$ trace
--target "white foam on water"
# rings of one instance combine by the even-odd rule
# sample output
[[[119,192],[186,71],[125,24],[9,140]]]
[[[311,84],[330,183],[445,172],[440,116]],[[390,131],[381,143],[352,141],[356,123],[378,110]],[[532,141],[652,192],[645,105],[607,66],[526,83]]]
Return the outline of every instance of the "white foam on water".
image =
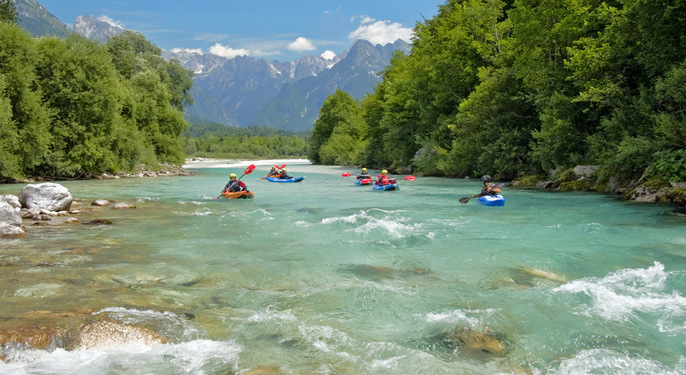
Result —
[[[310,326],[300,325],[298,329],[303,338],[316,349],[327,353],[336,352],[344,346],[350,345],[351,340],[347,333],[344,332],[329,326],[315,325]]]
[[[461,324],[465,323],[472,327],[476,328],[482,325],[484,318],[494,315],[498,312],[496,309],[476,310],[472,310],[466,311],[457,309],[459,310],[450,310],[434,313],[428,313],[423,317],[427,323],[449,323],[450,325]]]
[[[625,375],[683,375],[686,371],[686,364],[684,358],[674,368],[670,368],[663,364],[649,359],[638,356],[630,356],[627,354],[604,349],[594,349],[581,352],[574,357],[562,360],[557,368],[549,370],[539,374],[551,375],[602,374]]]
[[[376,230],[380,230],[386,234],[396,239],[400,239],[412,235],[420,235],[424,225],[419,223],[415,224],[405,224],[409,219],[405,217],[395,217],[396,213],[404,212],[404,210],[399,210],[391,211],[380,209],[371,209],[369,210],[364,210],[359,213],[341,217],[325,218],[321,220],[322,224],[334,224],[338,223],[353,224],[358,225],[350,230],[359,234],[367,234]],[[374,211],[381,212],[385,214],[381,219],[369,214]],[[433,236],[433,233],[429,233],[428,236]]]
[[[603,278],[586,278],[570,282],[554,289],[554,293],[582,293],[592,298],[591,306],[586,306],[581,313],[590,316],[596,315],[608,320],[619,321],[628,321],[636,317],[636,313],[647,313],[657,315],[658,320],[662,325],[661,329],[676,330],[686,333],[686,298],[682,296],[676,291],[667,290],[666,283],[669,274],[663,270],[665,266],[656,261],[653,266],[646,269],[623,269],[615,272]]]
[[[254,314],[246,319],[247,322],[260,323],[272,321],[288,321],[292,322],[297,320],[296,316],[292,314],[291,310],[282,311],[274,310],[272,306],[268,306],[265,310],[259,311]]]
[[[239,355],[242,350],[241,346],[232,341],[194,340],[176,344],[159,344],[151,346],[137,345],[110,347],[103,349],[80,349],[69,351],[62,349],[48,350],[23,350],[10,348],[5,350],[6,357],[4,362],[0,360],[0,374],[50,374],[54,375],[128,373],[192,373],[196,374],[211,373],[213,368],[238,370]]]
[[[179,201],[178,203],[182,205],[188,205],[186,204],[195,205],[205,205],[206,203],[207,202],[193,201]]]
[[[206,207],[203,208],[192,212],[175,211],[171,211],[176,215],[183,216],[206,216],[214,213],[210,208]]]

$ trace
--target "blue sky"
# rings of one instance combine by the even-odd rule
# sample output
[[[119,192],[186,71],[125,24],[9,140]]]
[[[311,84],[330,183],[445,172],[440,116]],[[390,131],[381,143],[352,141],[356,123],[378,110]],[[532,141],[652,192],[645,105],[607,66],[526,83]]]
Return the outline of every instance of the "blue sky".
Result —
[[[39,0],[49,12],[71,27],[79,15],[92,15],[125,28],[143,33],[151,42],[164,49],[189,49],[231,57],[246,55],[284,61],[290,61],[305,55],[337,54],[343,51],[357,38],[383,44],[399,39],[409,40],[412,29],[418,21],[431,18],[436,14],[437,8],[445,0],[354,0],[338,1],[316,0],[86,0]]]

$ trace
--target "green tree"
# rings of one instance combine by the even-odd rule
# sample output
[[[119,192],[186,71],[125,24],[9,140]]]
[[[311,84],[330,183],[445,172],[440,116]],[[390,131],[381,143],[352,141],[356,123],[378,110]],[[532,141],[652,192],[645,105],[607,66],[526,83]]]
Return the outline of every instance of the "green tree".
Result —
[[[13,0],[0,0],[0,22],[4,22],[16,24],[18,21],[16,9]]]
[[[49,113],[41,104],[42,93],[36,86],[36,80],[35,65],[37,58],[34,42],[30,35],[21,29],[18,25],[0,22],[0,91],[3,114],[0,118],[0,127],[2,134],[0,140],[0,176],[7,178],[15,178],[36,172],[40,165],[44,163],[48,155],[50,134],[48,130]]]
[[[366,126],[363,121],[361,109],[352,97],[347,93],[341,90],[337,90],[334,94],[329,95],[323,104],[309,140],[308,151],[308,159],[314,163],[335,164],[337,158],[343,163],[353,163],[358,161],[361,157],[364,146],[361,139],[366,136]]]
[[[66,40],[55,37],[37,39],[39,57],[36,67],[38,82],[44,95],[44,104],[51,110],[52,116],[50,131],[52,135],[50,157],[43,173],[53,176],[78,176],[82,174],[94,174],[116,170],[123,164],[122,155],[117,155],[115,151],[117,146],[114,136],[124,124],[120,114],[124,93],[107,49],[97,43],[71,34]]]

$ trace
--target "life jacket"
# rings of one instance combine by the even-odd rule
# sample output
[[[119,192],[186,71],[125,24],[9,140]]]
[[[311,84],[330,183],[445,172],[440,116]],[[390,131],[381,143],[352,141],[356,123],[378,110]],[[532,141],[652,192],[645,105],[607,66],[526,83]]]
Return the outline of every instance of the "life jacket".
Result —
[[[235,180],[237,181],[230,181],[227,185],[225,189],[225,191],[238,192],[244,190],[246,185],[241,181],[239,180]]]

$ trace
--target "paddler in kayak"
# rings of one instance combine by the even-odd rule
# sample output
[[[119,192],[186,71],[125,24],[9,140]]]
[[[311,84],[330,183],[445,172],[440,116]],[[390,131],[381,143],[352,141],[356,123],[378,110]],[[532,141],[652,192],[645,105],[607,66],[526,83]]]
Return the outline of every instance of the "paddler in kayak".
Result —
[[[366,179],[371,179],[371,175],[369,175],[366,168],[362,168],[361,173],[362,174],[357,175],[357,180]]]
[[[233,192],[248,191],[248,190],[244,182],[241,181],[236,179],[236,174],[232,173],[230,175],[230,180],[226,185],[223,192]]]
[[[480,194],[476,195],[472,195],[471,198],[480,197],[490,195],[497,195],[501,193],[501,190],[499,186],[495,186],[495,185],[491,183],[492,179],[490,175],[483,175],[480,180],[483,181],[484,186]]]
[[[294,178],[286,173],[286,169],[285,168],[281,170],[281,173],[279,177],[281,179],[289,179]]]
[[[277,169],[277,167],[273,165],[270,171],[267,175],[267,177],[277,177],[280,173]]]
[[[388,176],[388,171],[384,169],[378,179],[375,183],[375,185],[387,185],[396,183],[396,179],[389,179]]]

